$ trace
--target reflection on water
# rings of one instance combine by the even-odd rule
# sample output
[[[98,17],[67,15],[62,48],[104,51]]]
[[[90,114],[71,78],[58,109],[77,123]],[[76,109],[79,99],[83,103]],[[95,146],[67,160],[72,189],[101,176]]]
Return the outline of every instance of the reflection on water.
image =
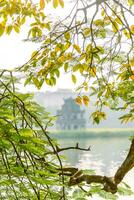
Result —
[[[72,150],[64,151],[64,155],[66,156],[67,161],[67,165],[76,166],[79,168],[86,169],[91,169],[96,171],[96,173],[104,175],[113,175],[122,162],[126,156],[130,145],[130,143],[129,139],[125,138],[110,138],[86,139],[88,138],[84,139],[70,138],[72,139],[60,139],[58,140],[60,144],[62,147],[75,146],[78,141],[80,147],[85,148],[89,148],[87,147],[91,146],[91,151],[87,152],[88,151]],[[134,170],[130,171],[124,180],[129,184],[130,184],[132,188],[133,190],[134,184],[133,178],[134,176]],[[120,197],[119,200],[134,200],[134,196],[130,196],[126,197],[127,196],[123,197]],[[98,200],[97,197],[94,199],[91,200]],[[101,199],[99,196],[99,200]]]
[[[89,169],[89,168],[94,169],[97,171],[95,172],[100,172],[103,174],[107,174],[107,175],[111,174],[111,169],[117,170],[115,169],[120,165],[127,153],[130,143],[128,139],[124,138],[112,138],[86,139],[79,139],[79,140],[71,138],[72,139],[60,139],[58,140],[62,147],[73,146],[75,146],[78,141],[80,147],[85,148],[89,148],[87,147],[91,146],[91,151],[87,152],[88,151],[71,150],[65,151],[64,154],[66,156],[68,164],[70,164],[76,166],[80,168]]]

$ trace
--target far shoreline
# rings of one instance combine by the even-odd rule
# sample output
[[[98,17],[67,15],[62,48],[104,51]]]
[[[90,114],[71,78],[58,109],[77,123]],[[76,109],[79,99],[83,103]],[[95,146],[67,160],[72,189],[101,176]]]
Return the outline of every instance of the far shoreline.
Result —
[[[74,137],[82,139],[89,138],[100,138],[119,137],[125,137],[129,138],[134,136],[134,129],[132,128],[88,128],[90,129],[85,129],[69,130],[49,130],[49,134],[50,133],[52,137],[59,139],[62,138],[60,139],[74,138]]]

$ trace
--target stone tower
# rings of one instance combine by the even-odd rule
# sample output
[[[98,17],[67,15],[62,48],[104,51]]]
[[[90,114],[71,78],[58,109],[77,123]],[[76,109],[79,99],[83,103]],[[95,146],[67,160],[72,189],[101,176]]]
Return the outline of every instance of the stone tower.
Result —
[[[85,128],[86,122],[85,117],[84,119],[84,115],[85,111],[80,109],[80,106],[75,103],[74,99],[70,97],[70,98],[64,100],[64,104],[62,106],[60,110],[57,110],[58,120],[57,118],[56,124],[58,129],[66,130],[73,129],[78,129]]]

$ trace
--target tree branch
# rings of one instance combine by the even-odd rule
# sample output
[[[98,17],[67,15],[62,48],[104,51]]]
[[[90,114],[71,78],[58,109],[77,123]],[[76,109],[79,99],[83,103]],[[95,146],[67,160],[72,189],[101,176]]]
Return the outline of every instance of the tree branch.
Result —
[[[132,141],[132,144],[131,144],[129,152],[126,158],[122,164],[118,169],[116,173],[115,174],[114,179],[115,183],[119,184],[123,179],[126,174],[134,167],[134,138]]]
[[[70,168],[72,167],[64,168],[62,169],[62,173],[67,176],[70,176],[70,179],[68,185],[71,186],[77,185],[82,182],[86,182],[88,184],[95,183],[99,183],[103,185],[103,190],[105,190],[107,192],[116,193],[118,189],[118,184],[122,181],[124,177],[134,166],[134,139],[133,139],[131,144],[130,149],[126,158],[122,164],[118,169],[113,177],[110,177],[98,175],[93,175],[83,174],[83,172],[82,170],[78,170],[78,168]]]
[[[86,151],[90,151],[91,150],[90,146],[87,148],[83,148],[79,147],[79,143],[76,143],[76,146],[72,147],[74,146],[70,147],[60,148],[57,146],[56,145],[57,152],[61,152],[62,151],[74,149],[79,150]]]
[[[69,147],[61,148],[57,146],[56,145],[56,150],[54,151],[50,151],[45,153],[44,155],[52,154],[56,154],[62,151],[74,149],[75,150],[88,151],[92,150],[91,149],[90,145],[88,148],[83,148],[79,147],[79,145],[80,144],[76,143],[76,146]]]

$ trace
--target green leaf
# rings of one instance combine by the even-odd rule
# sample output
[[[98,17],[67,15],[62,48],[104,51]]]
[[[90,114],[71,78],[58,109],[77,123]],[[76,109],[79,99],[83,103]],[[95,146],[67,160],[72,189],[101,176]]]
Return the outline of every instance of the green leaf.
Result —
[[[26,151],[27,151],[36,155],[43,156],[44,152],[44,147],[40,145],[41,146],[37,145],[30,143],[25,144],[23,143],[19,145],[20,149]]]
[[[81,64],[76,64],[78,65],[74,65],[73,68],[73,72],[75,72],[79,70],[81,66]]]
[[[73,73],[72,75],[71,79],[72,77],[72,81],[75,85],[77,81],[77,80],[75,75]]]
[[[35,77],[33,77],[32,80],[35,86],[39,89],[40,89],[40,84],[39,80]]]
[[[34,134],[33,130],[29,129],[21,129],[20,131],[20,135],[23,136],[28,137],[32,137]]]
[[[31,82],[33,76],[30,76],[25,80],[24,85],[25,86]]]
[[[56,75],[58,79],[60,75],[60,71],[57,69],[53,70],[53,71]]]
[[[56,78],[52,77],[50,79],[50,84],[53,85],[51,86],[56,85]]]

